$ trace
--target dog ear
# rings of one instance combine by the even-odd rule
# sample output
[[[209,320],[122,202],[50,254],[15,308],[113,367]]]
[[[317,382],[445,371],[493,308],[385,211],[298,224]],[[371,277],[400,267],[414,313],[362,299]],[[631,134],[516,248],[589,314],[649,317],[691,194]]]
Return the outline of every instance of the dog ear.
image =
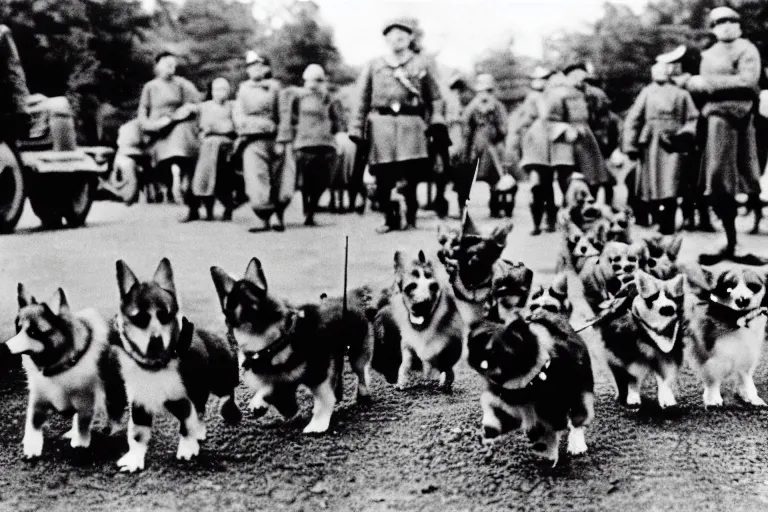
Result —
[[[635,281],[639,295],[644,299],[648,298],[656,292],[658,288],[653,277],[641,270],[638,270],[635,275]]]
[[[509,234],[513,228],[513,222],[508,222],[504,224],[499,226],[498,226],[493,230],[491,234],[491,238],[498,246],[503,248],[506,247],[507,242],[507,238]]]
[[[118,260],[116,263],[116,268],[118,287],[120,292],[121,298],[126,296],[134,286],[138,285],[139,281],[133,272],[123,260]]]
[[[403,271],[404,267],[403,256],[402,251],[398,250],[396,250],[394,256],[394,268],[396,273],[399,273]]]
[[[19,309],[23,308],[31,304],[36,304],[35,298],[29,295],[26,289],[22,283],[18,283],[17,288],[17,296]]]
[[[567,274],[561,272],[556,275],[551,285],[552,289],[559,294],[567,297],[568,289],[568,285]]]
[[[210,268],[211,276],[219,298],[223,310],[225,303],[227,297],[232,290],[236,281],[236,280],[219,267],[214,266]]]
[[[683,297],[685,288],[685,277],[682,273],[667,281],[667,289],[672,297],[677,298]]]
[[[163,289],[175,295],[176,293],[172,268],[168,258],[162,258],[153,277],[153,281]]]
[[[418,261],[423,264],[427,262],[427,260],[425,254],[423,250],[420,250],[418,254]]]
[[[53,313],[59,316],[63,316],[70,313],[70,309],[66,295],[62,288],[58,288],[49,303],[50,308]]]
[[[683,239],[682,235],[678,235],[674,236],[671,241],[667,250],[669,256],[672,261],[676,260],[680,251]]]
[[[259,259],[253,256],[246,269],[244,279],[245,280],[253,284],[265,293],[267,293],[268,287],[267,281],[263,269],[262,265]]]

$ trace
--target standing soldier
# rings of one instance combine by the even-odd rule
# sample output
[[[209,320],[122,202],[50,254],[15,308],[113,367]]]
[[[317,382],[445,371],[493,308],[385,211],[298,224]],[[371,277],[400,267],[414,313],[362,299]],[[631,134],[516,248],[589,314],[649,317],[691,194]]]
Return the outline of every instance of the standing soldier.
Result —
[[[453,183],[453,188],[457,195],[459,210],[463,209],[469,198],[470,190],[474,174],[475,167],[465,159],[467,142],[466,137],[467,128],[464,124],[464,111],[476,95],[465,76],[456,73],[448,82],[449,89],[454,95],[454,101],[448,104],[448,113],[447,122],[449,134],[452,144],[450,148],[450,152],[452,163],[450,167],[450,175],[446,177]],[[438,185],[438,197],[441,197],[440,189]]]
[[[477,180],[487,182],[491,190],[490,201],[489,205],[491,217],[500,217],[500,206],[498,200],[498,195],[494,193],[495,186],[506,172],[503,167],[500,154],[500,145],[506,137],[506,120],[507,114],[503,104],[495,96],[495,82],[491,74],[479,74],[476,80],[476,95],[466,108],[463,115],[464,119],[463,123],[467,130],[467,139],[465,160],[478,166]]]
[[[705,196],[709,196],[715,212],[722,221],[727,240],[726,245],[720,252],[713,254],[701,254],[698,261],[705,265],[712,265],[726,259],[749,265],[761,265],[768,264],[767,258],[738,251],[736,226],[737,206],[736,195],[743,193],[749,195],[759,194],[760,190],[755,130],[752,115],[757,97],[758,85],[761,69],[760,58],[757,48],[749,41],[741,37],[740,17],[734,10],[727,7],[719,7],[712,10],[709,16],[711,30],[717,39],[716,43],[702,54],[699,75],[693,76],[686,82],[686,88],[693,93],[703,94],[706,99],[701,113],[706,119],[706,141],[703,150],[699,182]]]
[[[436,82],[424,57],[413,51],[415,25],[410,19],[397,19],[385,24],[383,31],[389,50],[387,55],[375,59],[366,66],[359,79],[359,100],[350,131],[350,138],[356,142],[369,141],[369,168],[377,183],[376,188],[379,203],[385,213],[385,224],[376,230],[381,234],[397,229],[395,215],[391,214],[391,194],[396,185],[402,189],[406,204],[406,221],[409,228],[415,228],[418,205],[416,194],[416,187],[421,177],[429,174],[428,132],[431,127],[444,124],[442,113],[442,99]]]
[[[534,236],[541,233],[541,223],[546,212],[548,232],[554,232],[556,228],[556,219],[557,207],[555,203],[554,186],[554,170],[549,161],[532,162],[529,155],[529,161],[520,161],[524,169],[529,175],[532,186],[531,191],[532,198],[530,206],[534,227],[532,232]],[[531,90],[515,114],[516,121],[508,141],[509,151],[517,156],[522,160],[522,142],[525,138],[527,131],[539,119],[538,130],[546,114],[545,88],[554,71],[538,66],[531,75]]]
[[[246,69],[249,79],[241,83],[233,107],[233,117],[238,138],[236,145],[236,154],[241,155],[245,190],[251,207],[261,224],[251,228],[250,232],[267,231],[274,228],[269,224],[272,216],[276,217],[275,231],[285,231],[283,214],[290,201],[295,184],[285,183],[282,175],[285,157],[285,144],[289,140],[277,137],[280,124],[280,87],[272,77],[269,58],[254,51],[249,51],[246,55]]]
[[[653,205],[652,211],[656,213],[661,234],[673,234],[675,230],[675,221],[683,167],[685,160],[683,155],[694,143],[698,113],[690,93],[670,81],[670,64],[659,62],[652,67],[652,83],[642,90],[626,116],[622,150],[633,160],[640,160],[640,166],[636,179],[637,197],[644,203]]]
[[[29,91],[27,87],[25,74],[21,64],[18,52],[13,40],[10,29],[4,25],[0,25],[0,82],[0,141],[4,141],[14,147],[16,140],[27,136],[28,120],[25,107]]]
[[[315,226],[314,216],[320,196],[330,183],[332,168],[335,164],[336,155],[335,144],[335,134],[346,130],[342,108],[339,101],[331,97],[326,85],[326,75],[324,70],[319,64],[309,64],[303,74],[304,88],[294,95],[287,104],[288,112],[282,116],[281,140],[292,140],[296,158],[297,172],[302,181],[302,195],[306,226]]]
[[[188,203],[192,199],[188,185],[193,173],[199,146],[196,118],[201,100],[201,94],[189,80],[176,75],[177,65],[177,57],[168,51],[159,53],[155,60],[155,70],[156,78],[147,83],[142,90],[138,112],[139,122],[144,133],[149,135],[150,142],[149,149],[154,170],[162,175],[173,187],[174,200],[179,201],[181,193],[187,193],[185,199]],[[191,216],[187,220],[193,220]]]
[[[573,86],[584,94],[586,100],[588,112],[588,125],[596,140],[603,159],[608,158],[618,145],[618,137],[614,136],[613,124],[609,107],[610,101],[603,90],[589,83],[586,79],[591,75],[585,62],[575,62],[566,67],[564,72]],[[603,181],[597,183],[589,181],[592,192],[596,197],[598,188],[604,187],[606,203],[611,205],[612,199],[612,188],[610,184],[611,178],[610,174],[606,172]]]

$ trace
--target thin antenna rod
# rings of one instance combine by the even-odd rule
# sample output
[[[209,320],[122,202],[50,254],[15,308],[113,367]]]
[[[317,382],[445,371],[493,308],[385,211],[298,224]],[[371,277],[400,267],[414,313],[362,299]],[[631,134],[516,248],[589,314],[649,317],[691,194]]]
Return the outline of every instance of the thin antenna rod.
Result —
[[[349,239],[348,234],[345,238],[345,247],[344,268],[343,291],[343,313],[346,314],[347,310],[347,299],[348,277],[348,259]]]

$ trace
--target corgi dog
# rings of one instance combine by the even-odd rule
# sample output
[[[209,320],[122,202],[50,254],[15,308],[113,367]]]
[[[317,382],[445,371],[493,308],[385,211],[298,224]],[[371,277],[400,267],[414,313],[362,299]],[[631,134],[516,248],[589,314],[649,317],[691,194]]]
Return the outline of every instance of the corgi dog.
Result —
[[[483,318],[490,295],[494,271],[494,265],[500,258],[507,244],[507,238],[513,227],[510,222],[497,226],[488,234],[481,234],[474,224],[468,214],[462,230],[446,230],[442,226],[438,228],[438,240],[442,246],[438,253],[438,258],[445,268],[449,276],[449,280],[466,326],[470,325],[475,320]]]
[[[585,232],[574,223],[569,222],[567,228],[565,240],[565,245],[556,262],[555,272],[560,273],[569,269],[573,270],[578,274],[585,264],[587,260],[598,257],[607,241],[607,225],[604,223],[595,224],[589,231]]]
[[[626,206],[622,208],[611,208],[607,219],[609,223],[607,234],[607,240],[631,244],[632,240],[631,232],[635,220],[633,212],[630,207]]]
[[[255,393],[248,406],[256,417],[262,417],[272,405],[283,417],[292,418],[299,413],[297,398],[298,386],[305,386],[311,391],[314,401],[312,417],[302,432],[317,434],[326,432],[329,427],[335,404],[342,399],[344,360],[345,352],[357,377],[357,398],[361,401],[369,399],[369,371],[373,348],[368,319],[366,315],[370,293],[362,289],[351,290],[347,309],[340,299],[324,296],[319,304],[293,305],[272,295],[269,291],[263,268],[259,258],[251,258],[242,279],[236,279],[218,267],[211,267],[211,273],[230,335],[237,345],[244,381]]]
[[[117,431],[126,406],[125,391],[116,356],[109,346],[107,322],[92,308],[73,313],[63,289],[59,288],[52,299],[46,303],[40,303],[27,292],[22,283],[17,287],[19,311],[16,320],[16,335],[0,346],[0,353],[22,355],[22,362],[28,381],[29,395],[22,449],[24,459],[33,459],[41,456],[44,443],[43,426],[50,408],[65,414],[73,414],[71,430],[65,434],[73,448],[88,448],[91,444],[93,421],[98,412],[106,412],[110,433]]]
[[[594,382],[590,358],[586,345],[563,316],[539,309],[526,320],[517,315],[505,325],[485,320],[474,324],[471,329],[468,344],[468,361],[470,366],[484,378],[486,386],[481,396],[483,439],[489,440],[518,427],[526,433],[535,450],[555,465],[559,457],[559,442],[563,431],[570,427],[567,451],[574,455],[587,452],[584,430],[594,417]]]
[[[643,267],[646,253],[645,245],[640,243],[629,245],[619,242],[608,242],[605,246],[599,257],[586,260],[578,276],[583,284],[585,299],[594,312],[599,312],[600,304],[611,298],[608,292],[608,283],[615,278],[624,283],[632,281],[636,272]]]
[[[611,314],[605,316],[599,326],[606,352],[606,358],[615,380],[618,401],[627,407],[636,408],[641,405],[640,391],[644,380],[650,374],[654,374],[657,381],[659,407],[666,408],[677,404],[672,387],[683,361],[683,341],[685,314],[684,302],[685,280],[682,274],[664,282],[640,270],[634,274],[633,285],[621,299],[619,307],[611,308]]]
[[[658,279],[668,279],[678,274],[677,260],[681,247],[683,239],[682,235],[660,235],[651,237],[645,240],[647,251],[647,256],[644,270]]]
[[[698,265],[684,267],[695,292],[691,296],[689,311],[689,359],[698,372],[704,387],[703,400],[705,407],[717,407],[723,404],[720,390],[722,382],[732,377],[737,381],[736,396],[746,403],[755,406],[766,406],[765,402],[758,394],[752,377],[759,361],[766,333],[766,277],[750,269],[730,268],[716,274]]]
[[[437,280],[433,263],[426,258],[423,251],[419,251],[417,258],[409,261],[401,251],[396,251],[394,260],[395,282],[392,292],[379,302],[379,308],[374,317],[375,346],[373,367],[400,390],[408,387],[411,370],[421,367],[425,376],[430,377],[435,373],[439,374],[442,391],[450,392],[454,379],[454,367],[459,361],[463,347],[464,325],[453,295]]]
[[[122,369],[130,408],[130,419],[128,429],[128,451],[117,463],[120,471],[133,472],[144,469],[146,452],[151,436],[153,416],[166,410],[178,419],[180,436],[176,458],[182,460],[191,460],[199,454],[199,442],[206,438],[206,428],[204,422],[206,403],[211,393],[221,398],[220,414],[228,424],[236,424],[241,418],[241,413],[234,400],[235,389],[239,383],[239,378],[236,353],[225,339],[195,327],[181,314],[171,263],[167,258],[162,258],[151,281],[141,282],[125,262],[119,259],[116,264],[117,281],[120,297],[120,310],[114,321],[110,334],[111,341],[117,348]]]
[[[563,273],[559,273],[554,278],[551,284],[546,288],[540,285],[533,289],[526,309],[529,315],[534,313],[539,310],[547,311],[553,314],[558,314],[570,319],[573,312],[573,307],[568,298],[568,283],[567,274]]]
[[[487,304],[486,317],[491,320],[506,323],[515,314],[525,308],[529,297],[534,276],[533,271],[520,262],[514,262],[501,258],[494,263],[490,297]]]

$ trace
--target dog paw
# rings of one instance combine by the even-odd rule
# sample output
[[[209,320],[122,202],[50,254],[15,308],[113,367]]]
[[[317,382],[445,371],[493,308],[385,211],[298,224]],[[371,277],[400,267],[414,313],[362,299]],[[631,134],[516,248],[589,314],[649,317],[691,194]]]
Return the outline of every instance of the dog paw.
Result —
[[[205,424],[201,421],[196,429],[191,433],[192,437],[198,441],[205,441],[207,437],[207,428]]]
[[[129,450],[129,452],[119,459],[117,463],[118,467],[121,472],[126,472],[133,473],[144,469],[144,462],[145,456],[142,452],[135,450]]]
[[[177,460],[184,460],[188,461],[191,460],[199,454],[199,444],[197,439],[191,436],[189,436],[180,438],[176,456]]]
[[[396,389],[399,391],[403,391],[407,388],[408,384],[408,382],[406,381],[398,380],[395,386],[395,390]]]
[[[329,427],[330,419],[329,417],[327,420],[313,418],[307,426],[303,430],[304,434],[318,433],[323,433],[327,431]]]
[[[568,439],[567,452],[572,455],[579,455],[583,454],[587,452],[587,447],[584,435],[583,429],[579,428],[575,428],[570,431]]]
[[[641,396],[637,391],[630,390],[627,394],[625,405],[630,408],[639,408],[641,405]]]
[[[658,402],[661,409],[665,409],[676,406],[677,402],[670,389],[665,392],[659,392],[658,397]]]
[[[31,433],[26,433],[22,441],[23,453],[24,458],[28,460],[36,458],[42,454],[43,442],[43,435],[42,431],[36,431]]]
[[[82,436],[79,432],[75,432],[70,439],[70,444],[72,448],[89,448],[91,441],[91,436],[90,431],[86,436]]]
[[[249,403],[248,407],[251,413],[255,418],[259,418],[265,415],[268,411],[268,404],[259,396],[255,396]]]
[[[220,403],[219,414],[227,425],[236,425],[242,420],[242,413],[232,396],[224,398]]]
[[[737,397],[746,404],[756,407],[765,407],[767,403],[756,394],[744,396],[737,393]]]
[[[63,434],[62,434],[61,438],[64,439],[72,439],[75,435],[79,435],[75,426],[72,427],[72,428]]]
[[[721,395],[718,390],[718,392],[709,392],[705,391],[703,397],[704,406],[706,409],[713,408],[718,408],[723,406],[723,400]]]

